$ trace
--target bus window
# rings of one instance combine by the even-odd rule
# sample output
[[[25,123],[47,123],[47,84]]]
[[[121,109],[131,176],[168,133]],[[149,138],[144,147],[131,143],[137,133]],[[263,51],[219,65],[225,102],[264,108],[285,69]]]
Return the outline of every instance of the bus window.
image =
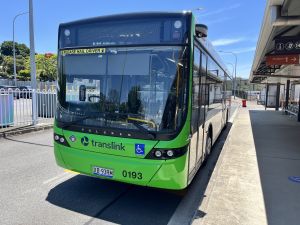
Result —
[[[209,100],[208,91],[208,86],[206,83],[207,65],[207,56],[203,53],[202,52],[201,61],[201,68],[200,75],[201,73],[200,91],[199,103],[200,109],[199,126],[203,124],[205,120],[206,108],[207,108],[206,105],[208,105],[208,98]]]
[[[220,67],[210,58],[209,57],[208,62],[207,79],[207,83],[209,86],[209,101],[208,99],[209,109],[207,110],[210,110],[221,106],[222,101],[223,83],[223,77],[221,78],[222,75]]]
[[[191,125],[192,129],[192,133],[194,133],[197,131],[198,127],[199,109],[199,102],[200,76],[199,72],[200,66],[200,51],[199,49],[195,47],[194,50],[194,55],[193,74],[193,79],[192,106],[192,123]]]

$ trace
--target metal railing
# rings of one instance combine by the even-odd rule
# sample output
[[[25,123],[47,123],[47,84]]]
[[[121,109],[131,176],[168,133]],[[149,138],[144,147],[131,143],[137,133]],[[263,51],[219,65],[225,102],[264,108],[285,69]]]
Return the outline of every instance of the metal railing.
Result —
[[[18,87],[25,86],[31,86],[31,81],[16,81],[9,79],[0,79],[0,87],[1,85],[14,86]],[[38,81],[37,84],[37,88],[41,90],[45,89],[48,90],[54,90],[56,87],[56,83],[54,80],[53,82],[47,81],[46,82]]]
[[[1,88],[0,91],[0,128],[14,127],[30,125],[37,123],[52,123],[55,115],[56,105],[56,90],[39,90],[25,89],[21,90],[17,88],[15,89],[5,89]],[[32,113],[32,109],[33,105],[32,98],[33,95],[36,95],[36,102],[37,121],[33,121],[33,118],[35,118]]]

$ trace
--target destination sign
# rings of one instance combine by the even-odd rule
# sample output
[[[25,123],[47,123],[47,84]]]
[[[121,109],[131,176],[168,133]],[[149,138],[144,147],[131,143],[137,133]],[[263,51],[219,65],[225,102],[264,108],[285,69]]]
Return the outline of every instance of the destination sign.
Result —
[[[63,56],[67,55],[71,55],[88,54],[104,54],[106,50],[105,48],[82,48],[80,49],[71,49],[61,50],[62,57]]]
[[[285,38],[275,39],[275,54],[300,54],[300,37],[287,37],[289,38]]]
[[[272,56],[267,56],[266,59],[267,65],[286,65],[299,64],[299,59],[300,59],[299,55],[270,55]]]

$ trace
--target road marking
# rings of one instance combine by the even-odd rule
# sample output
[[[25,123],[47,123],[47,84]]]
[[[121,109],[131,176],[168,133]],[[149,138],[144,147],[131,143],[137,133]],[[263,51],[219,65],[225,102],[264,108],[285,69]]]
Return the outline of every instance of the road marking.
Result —
[[[69,174],[65,172],[63,173],[58,175],[43,182],[43,184],[47,184],[59,179],[63,178],[64,177],[69,175]]]
[[[80,174],[80,173],[70,170],[66,169],[64,171],[68,173],[76,174]]]
[[[51,188],[56,186],[64,182],[65,182],[70,179],[74,177],[75,175],[76,174],[66,173],[66,176],[60,178],[51,183],[50,186]]]
[[[65,179],[70,178],[70,175],[77,175],[80,173],[66,169],[63,171],[65,172],[54,177],[44,181],[43,183],[44,185],[47,184],[51,183],[56,181]]]

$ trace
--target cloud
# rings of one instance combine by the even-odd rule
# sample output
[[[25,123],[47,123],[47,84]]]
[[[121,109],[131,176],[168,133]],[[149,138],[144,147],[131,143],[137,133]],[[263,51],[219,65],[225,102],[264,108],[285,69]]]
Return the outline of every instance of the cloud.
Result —
[[[219,9],[214,11],[212,11],[205,13],[199,15],[199,17],[206,17],[220,14],[225,12],[228,11],[239,8],[242,5],[239,3],[237,4],[235,4],[228,7]]]
[[[238,54],[246,53],[250,52],[254,52],[256,49],[256,47],[254,46],[251,47],[247,47],[234,50],[232,51]]]
[[[228,51],[238,54],[253,52],[256,50],[256,47],[254,46],[250,47],[247,47],[235,49],[231,49]],[[219,53],[222,55],[226,55],[225,54],[227,55],[227,53],[221,53],[223,52]],[[224,45],[218,45],[221,46],[226,46]],[[236,41],[235,43],[237,43]]]
[[[212,41],[213,46],[217,47],[220,46],[225,46],[241,42],[245,40],[245,38],[221,38],[223,39],[219,39]]]

